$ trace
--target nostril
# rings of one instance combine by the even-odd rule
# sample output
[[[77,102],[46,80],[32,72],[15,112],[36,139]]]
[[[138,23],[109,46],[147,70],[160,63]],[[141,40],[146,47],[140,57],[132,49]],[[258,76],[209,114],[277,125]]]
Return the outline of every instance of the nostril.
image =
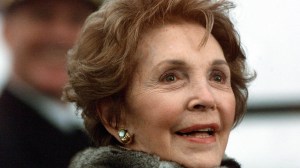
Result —
[[[200,104],[196,104],[198,105],[195,105],[192,107],[196,110],[201,110],[205,109],[205,106]]]

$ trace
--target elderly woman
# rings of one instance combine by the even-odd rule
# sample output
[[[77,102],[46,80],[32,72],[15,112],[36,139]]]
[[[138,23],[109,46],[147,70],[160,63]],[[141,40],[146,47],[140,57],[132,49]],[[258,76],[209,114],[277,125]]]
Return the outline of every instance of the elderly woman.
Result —
[[[101,9],[90,16],[87,20],[79,41],[70,53],[68,68],[70,78],[64,93],[65,99],[75,103],[81,109],[87,131],[98,147],[84,151],[76,156],[70,167],[139,167],[143,168],[162,167],[181,167],[200,168],[225,166],[226,167],[239,167],[239,164],[224,155],[230,132],[235,125],[240,121],[245,112],[247,96],[246,84],[253,78],[247,73],[245,63],[245,56],[241,47],[238,36],[230,20],[227,11],[232,8],[233,4],[227,1],[197,0],[108,0]]]

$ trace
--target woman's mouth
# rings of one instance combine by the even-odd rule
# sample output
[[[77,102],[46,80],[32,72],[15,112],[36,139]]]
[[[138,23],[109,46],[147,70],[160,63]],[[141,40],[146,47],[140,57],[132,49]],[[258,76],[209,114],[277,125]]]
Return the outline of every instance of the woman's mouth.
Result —
[[[195,137],[204,138],[212,136],[215,134],[215,130],[212,128],[203,128],[205,129],[194,130],[189,132],[179,131],[176,132],[177,135],[184,136]]]
[[[211,143],[216,141],[216,134],[218,127],[217,125],[213,124],[209,125],[197,125],[186,128],[175,132],[176,134],[177,135],[189,141],[195,142],[198,143]]]

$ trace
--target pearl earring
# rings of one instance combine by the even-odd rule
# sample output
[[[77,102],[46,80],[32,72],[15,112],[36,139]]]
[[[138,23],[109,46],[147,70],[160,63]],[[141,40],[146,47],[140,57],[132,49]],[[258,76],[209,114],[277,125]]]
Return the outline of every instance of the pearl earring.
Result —
[[[120,130],[119,128],[118,134],[120,139],[123,144],[129,144],[132,140],[131,136],[127,130],[122,128]]]

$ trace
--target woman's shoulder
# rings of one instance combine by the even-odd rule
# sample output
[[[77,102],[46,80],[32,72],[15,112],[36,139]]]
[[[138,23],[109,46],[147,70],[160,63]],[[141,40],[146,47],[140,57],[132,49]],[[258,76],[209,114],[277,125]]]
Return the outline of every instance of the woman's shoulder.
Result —
[[[177,164],[173,162],[159,160],[161,159],[158,156],[149,154],[142,152],[130,150],[120,147],[106,146],[108,147],[89,148],[77,154],[73,159],[69,167],[70,168],[121,168],[119,167],[126,168],[156,168],[154,167],[161,168],[183,168]]]
[[[80,152],[73,158],[69,168],[121,168],[119,167],[126,168],[184,168],[174,162],[161,160],[158,156],[138,151],[130,150],[121,147],[109,146],[104,147],[92,148],[88,148],[81,152]],[[240,168],[240,165],[233,159],[225,157],[222,162],[221,168]]]

